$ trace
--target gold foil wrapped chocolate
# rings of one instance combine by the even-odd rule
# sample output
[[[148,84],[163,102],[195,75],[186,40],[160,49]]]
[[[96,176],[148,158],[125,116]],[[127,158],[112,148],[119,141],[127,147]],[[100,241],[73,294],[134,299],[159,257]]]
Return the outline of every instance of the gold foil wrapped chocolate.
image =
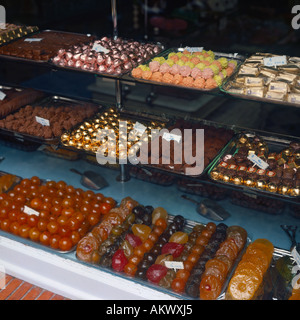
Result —
[[[269,182],[266,187],[266,190],[270,192],[275,193],[277,192],[278,187],[275,183],[271,182]]]
[[[231,182],[236,185],[242,185],[244,180],[243,179],[241,176],[237,175],[236,175],[232,177]]]
[[[258,179],[255,183],[255,187],[261,190],[265,190],[266,188],[266,181],[262,179]]]

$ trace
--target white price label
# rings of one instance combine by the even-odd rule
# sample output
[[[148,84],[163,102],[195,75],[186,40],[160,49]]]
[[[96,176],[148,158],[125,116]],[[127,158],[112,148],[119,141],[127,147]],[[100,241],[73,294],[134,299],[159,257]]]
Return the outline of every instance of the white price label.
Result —
[[[186,50],[190,52],[202,52],[203,51],[203,47],[185,47],[184,50]]]
[[[176,269],[174,270],[184,269],[184,265],[182,261],[166,261],[164,262],[166,267],[170,269]]]
[[[40,213],[37,211],[25,205],[24,208],[24,213],[31,215],[34,215],[39,216]]]
[[[105,48],[99,44],[98,43],[94,43],[92,50],[93,50],[99,53],[102,52],[106,54],[111,51]]]
[[[6,95],[4,92],[0,91],[0,100],[3,101],[5,99]]]
[[[36,122],[44,126],[50,126],[50,124],[49,120],[36,116]]]
[[[147,128],[142,124],[138,122],[136,122],[134,126],[134,130],[136,130],[140,135],[144,135],[143,134]]]
[[[173,134],[166,132],[165,132],[162,137],[165,140],[169,142],[171,141],[175,141],[179,143],[181,142],[182,137],[179,135]]]
[[[247,158],[256,165],[260,168],[265,170],[266,169],[269,167],[269,164],[264,161],[256,155],[254,154],[249,154]]]
[[[288,64],[287,63],[287,57],[285,56],[278,56],[274,57],[264,58],[264,66],[273,67],[284,65]]]
[[[43,40],[43,38],[27,38],[23,40],[26,42],[39,42]]]

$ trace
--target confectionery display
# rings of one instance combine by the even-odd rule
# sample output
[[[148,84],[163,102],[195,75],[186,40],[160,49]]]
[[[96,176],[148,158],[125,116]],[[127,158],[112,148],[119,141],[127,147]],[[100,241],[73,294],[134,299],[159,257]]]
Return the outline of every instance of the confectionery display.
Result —
[[[103,220],[96,226],[85,236],[80,240],[77,246],[76,250],[76,254],[77,258],[83,261],[91,263],[97,263],[100,258],[99,249],[104,247],[106,245],[112,245],[113,239],[109,241],[108,239],[111,233],[117,235],[121,225],[125,220],[127,225],[131,220],[130,215],[134,207],[138,206],[138,202],[129,197],[123,199],[118,207],[112,210],[108,207]]]
[[[167,289],[178,294],[201,299],[217,299],[224,289],[224,283],[235,263],[237,258],[247,242],[247,231],[238,226],[228,226],[222,223],[217,224],[210,222],[206,225],[196,224],[192,227],[187,227],[187,221],[180,215],[170,217],[165,208],[139,205],[133,206],[130,198],[130,210],[124,210],[121,203],[120,208],[112,209],[107,216],[107,220],[112,215],[109,231],[103,224],[106,218],[80,241],[77,247],[77,258],[83,261],[97,265],[103,268],[108,268],[134,279],[142,280],[149,284]]]
[[[272,59],[278,59],[277,55],[266,53],[256,53],[245,60],[233,78],[228,81],[223,87],[223,88],[227,93],[234,94],[247,98],[261,99],[270,100],[274,102],[277,102],[293,104],[300,104],[300,57],[293,57],[283,56],[283,61],[278,64],[274,60],[272,63]]]
[[[104,37],[99,40],[92,41],[87,44],[76,44],[68,49],[63,49],[59,50],[56,56],[52,60],[53,63],[61,67],[69,67],[97,73],[113,75],[120,75],[128,72],[132,70],[132,68],[158,54],[162,50],[161,46],[148,43],[144,44],[137,41],[119,38],[115,39]]]
[[[5,45],[0,48],[0,55],[8,56],[16,58],[19,58],[43,62],[47,62],[57,54],[60,49],[67,49],[73,45],[83,43],[87,43],[91,41],[90,37],[86,35],[76,34],[64,32],[52,31],[42,31],[40,32],[17,40],[11,43]]]
[[[248,227],[226,223],[226,218],[235,219],[236,211],[218,222],[211,222],[208,215],[197,208],[196,216],[203,222],[188,220],[188,216],[196,212],[185,212],[178,200],[178,213],[168,212],[171,198],[161,204],[142,204],[139,194],[149,199],[167,188],[177,196],[201,204],[203,210],[208,208],[204,200],[226,211],[236,205],[274,215],[283,213],[286,208],[291,219],[300,218],[300,141],[252,132],[195,118],[190,114],[186,117],[162,114],[157,110],[141,112],[104,106],[45,94],[34,90],[2,87],[0,91],[0,133],[3,138],[4,149],[17,142],[21,151],[40,151],[47,155],[65,160],[82,160],[83,167],[90,164],[101,166],[106,178],[122,181],[122,177],[104,168],[126,171],[130,177],[165,187],[149,186],[136,180],[134,188],[122,186],[109,195],[75,187],[62,178],[57,181],[43,179],[39,177],[23,178],[0,170],[0,237],[6,237],[35,248],[49,252],[54,257],[60,256],[86,268],[139,285],[140,289],[151,288],[169,296],[187,300],[300,300],[299,279],[295,286],[292,280],[300,273],[296,270],[298,243],[290,236],[293,245],[287,250],[281,249],[264,237],[252,239]],[[236,54],[219,53],[195,47],[165,49],[163,45],[119,38],[97,37],[56,31],[39,31],[38,27],[30,27],[7,24],[0,30],[0,58],[7,62],[7,58],[32,65],[36,68],[49,68],[50,72],[66,69],[90,72],[96,77],[104,76],[121,80],[159,85],[160,90],[172,91],[182,87],[185,94],[198,96],[200,91],[238,96],[245,99],[300,106],[300,58],[260,52],[244,58]],[[203,129],[204,137],[203,154],[199,152],[199,129]],[[203,171],[194,175],[186,174],[199,165],[203,165]],[[179,192],[200,196],[199,202]],[[149,189],[158,193],[149,196]],[[122,168],[123,159],[128,167]],[[33,62],[48,62],[41,65]]]
[[[244,247],[246,243],[247,237],[246,231],[242,228],[238,229],[235,227],[229,227],[226,231],[226,238],[220,245],[213,258],[208,260],[205,265],[205,269],[202,276],[199,289],[200,293],[200,298],[204,300],[215,300],[220,294],[225,282],[226,278],[239,254]]]
[[[29,179],[22,179],[10,192],[0,194],[0,218],[1,222],[0,227],[2,231],[8,232],[20,237],[62,252],[68,252],[74,248],[80,240],[90,229],[101,221],[105,216],[116,204],[115,200],[100,193],[95,193],[91,190],[85,191],[79,188],[75,188],[63,181],[44,181],[35,176]]]
[[[63,145],[77,149],[91,152],[92,153],[102,152],[108,158],[114,159],[125,158],[128,156],[134,157],[138,152],[142,143],[141,138],[150,139],[151,137],[151,130],[154,129],[160,130],[166,125],[162,122],[136,120],[129,118],[122,114],[114,108],[110,108],[102,113],[99,113],[94,117],[82,123],[77,127],[70,131],[64,133],[61,137],[61,141]],[[114,141],[108,140],[110,133],[113,133],[113,137],[115,138],[116,145],[114,145]],[[139,129],[138,125],[142,125],[143,134]]]
[[[233,130],[208,124],[196,123],[186,121],[182,119],[177,119],[173,125],[167,128],[171,134],[174,129],[181,132],[180,137],[181,141],[178,143],[173,140],[170,143],[170,163],[164,164],[164,159],[165,155],[162,151],[162,144],[163,136],[154,137],[154,139],[159,139],[160,150],[158,155],[157,164],[150,165],[169,171],[182,174],[184,174],[187,168],[193,168],[196,164],[192,158],[196,153],[196,129],[204,129],[204,168],[207,168],[208,166],[222,150],[226,145],[234,136],[234,132]],[[180,159],[175,158],[176,143],[182,150],[182,158]],[[192,134],[192,139],[184,140],[184,129],[190,129]],[[191,150],[190,155],[191,159],[187,154],[184,154],[184,149]],[[149,163],[151,163],[151,158],[152,154],[150,148],[149,155]]]
[[[84,120],[93,116],[98,111],[98,107],[96,105],[79,103],[67,104],[63,101],[56,101],[47,99],[32,105],[27,105],[17,111],[6,116],[4,119],[0,120],[0,128],[1,128],[7,131],[28,135],[48,140],[59,138],[65,130],[68,130]]]
[[[44,97],[44,93],[30,89],[24,89],[6,88],[2,88],[4,89],[0,89],[3,96],[3,98],[0,102],[0,117],[1,119],[6,116],[22,107],[23,106],[34,102]]]
[[[299,177],[299,158],[300,143],[296,142],[292,142],[286,145],[276,152],[272,152],[269,148],[268,144],[260,136],[249,136],[242,134],[239,138],[236,144],[234,152],[227,153],[220,158],[220,160],[209,174],[212,179],[227,184],[238,186],[243,186],[261,191],[266,191],[271,194],[277,194],[288,197],[299,197],[300,193]],[[256,158],[250,156],[255,154]]]
[[[217,56],[212,50],[192,51],[188,49],[172,51],[167,54],[153,58],[151,61],[145,64],[141,64],[132,70],[131,74],[134,78],[139,79],[167,84],[192,88],[203,90],[212,90],[221,86],[224,80],[231,76],[236,69],[238,64],[237,60],[224,57],[225,56]]]
[[[27,36],[33,33],[38,31],[40,29],[36,26],[22,26],[9,23],[5,23],[7,24],[1,24],[0,33],[0,45],[1,45],[5,44],[22,37]]]
[[[274,249],[274,247],[272,243],[266,239],[256,239],[253,243],[249,244],[230,281],[228,287],[226,294],[226,299],[241,300],[251,300],[257,298],[262,295],[263,287],[263,283],[264,277],[271,263]]]

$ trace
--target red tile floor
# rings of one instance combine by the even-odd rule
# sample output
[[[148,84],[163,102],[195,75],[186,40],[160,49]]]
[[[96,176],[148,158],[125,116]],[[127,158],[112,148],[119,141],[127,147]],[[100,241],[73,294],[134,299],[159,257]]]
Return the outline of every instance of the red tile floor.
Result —
[[[5,287],[0,290],[0,300],[71,300],[54,293],[44,289],[31,284],[27,282],[6,274]]]

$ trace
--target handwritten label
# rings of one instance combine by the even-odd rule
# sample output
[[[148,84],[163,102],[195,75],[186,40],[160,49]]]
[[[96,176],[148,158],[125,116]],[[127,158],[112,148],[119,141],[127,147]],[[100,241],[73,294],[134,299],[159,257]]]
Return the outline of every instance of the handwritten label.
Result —
[[[25,205],[24,208],[24,213],[31,215],[34,215],[39,216],[40,213],[37,211]]]
[[[266,169],[269,167],[269,164],[264,161],[256,155],[254,154],[249,154],[247,158],[256,165],[260,168],[265,170]]]
[[[136,130],[140,135],[144,135],[143,134],[147,128],[142,124],[138,122],[136,122],[134,126],[134,130]]]
[[[101,52],[106,54],[111,50],[109,50],[105,48],[99,44],[98,43],[94,43],[92,50],[93,50],[99,53]]]
[[[49,120],[36,116],[36,122],[44,126],[50,126],[50,124]]]
[[[166,261],[164,262],[166,267],[170,269],[176,269],[174,270],[184,269],[184,265],[182,261]]]
[[[165,132],[162,137],[165,140],[169,142],[171,141],[175,141],[179,143],[181,142],[182,137],[179,135],[173,134],[166,132]]]
[[[6,95],[4,92],[0,91],[0,100],[3,101],[5,99]]]
[[[285,56],[278,56],[274,57],[264,58],[264,66],[273,67],[281,66],[282,65],[286,65],[287,63],[287,57]]]
[[[43,38],[27,38],[23,40],[26,42],[39,42],[43,40]]]
[[[203,51],[203,47],[185,47],[184,50],[186,50],[190,52],[202,52]]]

